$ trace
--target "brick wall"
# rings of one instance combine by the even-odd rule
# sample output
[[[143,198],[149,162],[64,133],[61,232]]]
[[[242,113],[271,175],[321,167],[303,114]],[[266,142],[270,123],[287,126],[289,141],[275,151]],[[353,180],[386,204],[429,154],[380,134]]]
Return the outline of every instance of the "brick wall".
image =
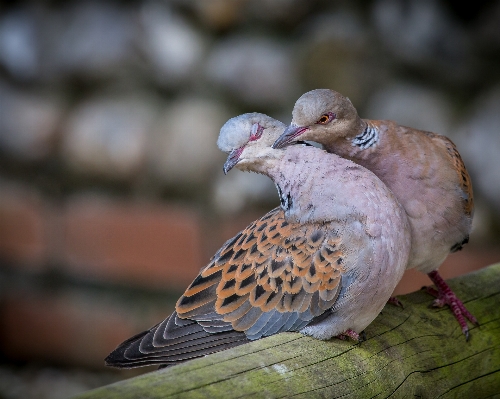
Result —
[[[491,55],[500,53],[498,3],[469,5],[466,13],[453,12],[451,2],[410,1],[402,7],[397,1],[327,2],[318,0],[160,1],[39,2],[17,0],[2,3],[0,14],[0,355],[19,362],[43,361],[56,364],[103,368],[103,359],[119,342],[165,318],[173,309],[176,299],[214,252],[227,239],[278,202],[274,187],[265,177],[234,172],[225,177],[220,170],[225,158],[215,145],[220,127],[228,118],[246,112],[262,111],[288,124],[296,98],[313,88],[330,87],[349,97],[363,118],[393,119],[404,125],[449,135],[460,149],[474,182],[477,227],[466,250],[450,256],[440,271],[447,278],[499,261],[500,189],[499,125],[500,65]],[[424,275],[409,270],[395,292],[401,294],[430,283]]]
[[[118,343],[160,321],[172,311],[177,297],[221,244],[260,214],[255,211],[230,218],[203,218],[196,209],[175,204],[119,199],[95,195],[69,197],[63,201],[52,200],[28,186],[3,184],[0,190],[0,258],[3,265],[0,320],[0,349],[9,359],[27,361],[38,360],[97,368],[103,367],[103,359]],[[444,277],[448,278],[488,265],[500,259],[500,251],[471,246],[460,252],[449,256],[441,270]],[[410,292],[430,283],[426,276],[413,271],[408,271],[396,290],[397,295]]]

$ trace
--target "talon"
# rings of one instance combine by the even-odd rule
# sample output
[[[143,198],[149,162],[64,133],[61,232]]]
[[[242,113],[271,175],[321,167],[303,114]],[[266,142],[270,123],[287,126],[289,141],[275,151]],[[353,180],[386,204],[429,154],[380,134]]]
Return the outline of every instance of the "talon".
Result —
[[[356,342],[360,342],[360,335],[353,330],[349,329],[342,333],[340,334],[336,337],[342,340],[346,340],[349,338]]]
[[[478,326],[477,319],[467,310],[465,306],[458,298],[445,281],[440,276],[436,270],[428,274],[428,275],[435,285],[437,289],[432,288],[428,288],[427,292],[436,297],[436,298],[431,305],[433,307],[443,307],[444,305],[448,305],[457,321],[461,327],[462,331],[468,342],[470,337],[467,321],[468,320],[474,325]]]
[[[447,304],[445,299],[443,298],[437,298],[428,306],[431,307],[438,308],[442,308],[443,306]]]
[[[386,302],[389,304],[400,307],[403,309],[404,309],[404,307],[401,301],[396,297],[390,297],[388,301]]]

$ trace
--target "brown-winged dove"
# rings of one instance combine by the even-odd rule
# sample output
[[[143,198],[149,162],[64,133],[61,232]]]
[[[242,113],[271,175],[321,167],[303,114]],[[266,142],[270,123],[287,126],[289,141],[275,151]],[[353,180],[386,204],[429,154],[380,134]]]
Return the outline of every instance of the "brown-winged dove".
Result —
[[[476,320],[441,277],[437,270],[449,253],[459,250],[468,240],[471,227],[474,207],[471,180],[454,143],[444,136],[399,125],[393,121],[361,119],[349,99],[332,90],[320,89],[305,93],[296,101],[291,124],[272,147],[279,148],[297,140],[310,140],[322,144],[327,151],[354,161],[372,171],[391,189],[405,209],[411,225],[412,243],[408,268],[414,268],[427,274],[437,287],[437,291],[430,288],[429,292],[438,298],[432,303],[438,307],[449,305],[468,340],[469,334],[466,318],[476,325]]]
[[[175,312],[164,321],[124,342],[106,358],[107,365],[127,368],[153,364],[170,365],[236,346],[280,332],[295,330],[322,340],[334,337],[359,339],[359,335],[380,312],[405,271],[411,243],[407,217],[392,193],[373,173],[354,163],[311,146],[295,145],[277,151],[270,146],[286,128],[282,123],[262,114],[246,114],[231,119],[222,127],[218,141],[219,148],[230,154],[223,168],[226,173],[233,167],[266,175],[276,183],[282,206],[272,210],[225,243],[198,275],[177,302]]]

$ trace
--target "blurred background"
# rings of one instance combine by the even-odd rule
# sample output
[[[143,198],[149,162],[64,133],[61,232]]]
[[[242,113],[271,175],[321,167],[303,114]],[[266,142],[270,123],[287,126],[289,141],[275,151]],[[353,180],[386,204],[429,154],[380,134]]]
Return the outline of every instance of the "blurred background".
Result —
[[[401,124],[445,134],[456,143],[472,176],[476,199],[475,227],[468,247],[450,256],[441,270],[445,279],[500,261],[500,1],[465,2],[422,0],[281,0],[47,1],[5,1],[0,4],[0,398],[62,398],[137,374],[104,368],[103,359],[118,343],[168,317],[179,295],[225,240],[280,202],[273,186],[265,177],[233,171],[226,177],[221,171],[225,157],[215,145],[220,126],[230,117],[246,112],[264,112],[289,124],[294,101],[304,92],[316,88],[333,88],[350,98],[363,118],[394,119]],[[425,275],[409,271],[395,292],[408,293],[430,283]]]

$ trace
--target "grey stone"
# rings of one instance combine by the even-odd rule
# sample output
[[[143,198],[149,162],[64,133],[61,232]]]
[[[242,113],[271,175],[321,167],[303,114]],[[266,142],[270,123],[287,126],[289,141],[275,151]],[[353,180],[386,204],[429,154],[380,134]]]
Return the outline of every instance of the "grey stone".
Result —
[[[112,77],[131,60],[133,53],[132,40],[137,33],[137,27],[131,14],[124,9],[106,2],[76,2],[51,13],[49,18],[45,21],[44,37],[46,42],[43,60],[44,69],[46,76],[57,79],[69,75],[77,75],[87,78],[105,78]]]
[[[182,18],[165,5],[158,2],[145,2],[140,11],[140,16],[142,31],[141,44],[152,66],[159,83],[178,86],[190,78],[197,69],[203,55],[205,44],[201,35]]]
[[[8,12],[0,18],[0,62],[15,78],[23,80],[29,80],[35,78],[39,72],[40,64],[39,54],[40,46],[38,34],[37,22],[32,12],[27,9],[19,8]]]
[[[54,147],[57,130],[63,116],[64,111],[61,100],[55,96],[42,93],[23,91],[17,90],[0,82],[0,147],[14,155],[29,160],[38,160],[50,155]]]
[[[121,97],[99,97],[90,99],[79,105],[70,114],[66,125],[62,145],[63,155],[69,165],[78,172],[117,178],[129,178],[145,164],[146,158],[146,150],[149,132],[157,112],[156,100],[137,94]]]
[[[393,120],[402,125],[446,135],[454,135],[451,128],[452,118],[452,108],[449,102],[444,95],[437,91],[432,89],[428,89],[421,86],[403,82],[394,82],[371,96],[364,112],[361,116],[370,119],[386,119]]]
[[[206,68],[206,73],[210,81],[222,87],[233,96],[245,103],[252,106],[267,107],[278,107],[282,106],[298,95],[297,83],[298,79],[292,54],[287,46],[267,39],[251,37],[243,37],[232,37],[217,44],[209,56]]]
[[[217,149],[216,142],[219,131],[224,122],[230,117],[224,107],[215,102],[195,97],[181,99],[170,105],[164,112],[153,131],[149,145],[149,159],[152,172],[165,182],[191,185],[198,183],[205,183],[211,180],[217,171],[221,173],[224,159],[223,154]]]

